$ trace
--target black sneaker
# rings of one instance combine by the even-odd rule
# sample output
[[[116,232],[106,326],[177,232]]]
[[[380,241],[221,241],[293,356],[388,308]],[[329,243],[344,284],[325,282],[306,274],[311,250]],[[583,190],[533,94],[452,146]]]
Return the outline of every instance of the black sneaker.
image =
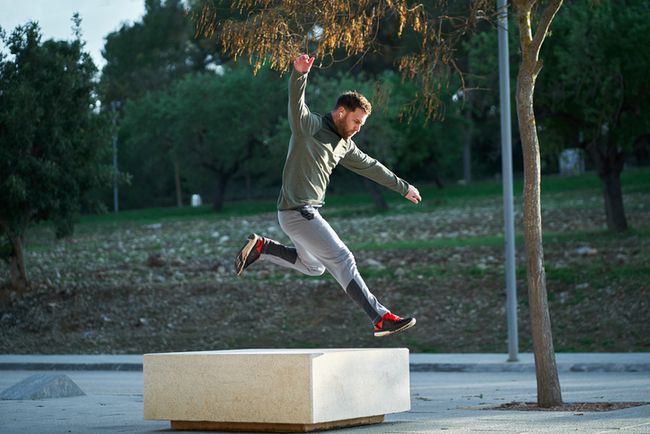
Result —
[[[264,238],[256,234],[251,234],[239,252],[235,262],[235,271],[238,276],[249,266],[254,262],[259,259],[264,243]]]
[[[406,330],[412,327],[416,324],[416,318],[402,318],[389,312],[387,312],[378,323],[375,324],[374,329],[374,337],[381,337]]]

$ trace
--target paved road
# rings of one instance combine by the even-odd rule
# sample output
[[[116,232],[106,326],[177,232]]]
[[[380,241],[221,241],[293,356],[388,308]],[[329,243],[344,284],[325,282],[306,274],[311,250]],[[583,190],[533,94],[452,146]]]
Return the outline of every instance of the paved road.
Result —
[[[463,433],[486,432],[511,433],[606,433],[613,432],[636,433],[650,433],[650,372],[643,370],[626,372],[619,369],[577,370],[559,370],[564,402],[588,402],[641,401],[649,404],[639,407],[600,413],[497,411],[483,408],[515,401],[535,401],[536,387],[534,371],[506,371],[494,372],[489,369],[470,372],[411,371],[411,412],[387,415],[386,422],[380,425],[333,431],[338,434],[357,433]],[[139,371],[74,370],[57,372],[67,374],[88,395],[79,397],[31,401],[0,401],[0,432],[13,434],[52,433],[152,433],[169,431],[169,423],[165,421],[144,421],[143,416],[143,374]],[[41,370],[0,370],[0,391]],[[468,366],[485,363],[485,357],[477,356],[471,359],[449,355],[449,360],[464,360]],[[625,365],[620,359],[608,362],[608,367]],[[648,361],[647,354],[634,362],[644,363]],[[592,356],[591,360],[595,363],[599,356]]]

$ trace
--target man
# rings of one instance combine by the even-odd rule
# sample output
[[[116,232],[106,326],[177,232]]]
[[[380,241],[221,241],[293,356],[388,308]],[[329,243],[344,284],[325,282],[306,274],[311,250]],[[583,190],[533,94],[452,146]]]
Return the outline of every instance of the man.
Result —
[[[422,200],[417,189],[398,177],[380,163],[359,150],[351,138],[360,131],[371,111],[371,106],[366,98],[355,92],[347,92],[340,96],[333,111],[324,116],[311,113],[305,102],[305,92],[308,74],[315,59],[303,54],[296,59],[289,83],[289,95],[288,114],[292,134],[283,173],[283,183],[278,202],[278,217],[281,228],[293,242],[294,247],[284,246],[273,240],[256,234],[251,234],[236,258],[235,267],[238,276],[256,260],[266,260],[285,267],[294,269],[308,275],[321,275],[327,269],[353,300],[361,306],[373,323],[375,336],[384,336],[411,328],[416,322],[415,318],[401,318],[384,307],[369,290],[357,269],[353,255],[318,211],[324,203],[325,192],[333,169],[339,163],[345,167],[401,194],[414,203],[418,204]]]

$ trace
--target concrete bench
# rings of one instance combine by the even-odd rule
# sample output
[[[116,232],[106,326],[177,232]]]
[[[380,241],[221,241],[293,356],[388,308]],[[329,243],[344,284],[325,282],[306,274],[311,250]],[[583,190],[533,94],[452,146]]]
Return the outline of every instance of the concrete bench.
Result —
[[[401,349],[267,349],[144,354],[144,419],[170,420],[172,430],[264,431],[269,432],[303,432],[383,422],[385,414],[410,410],[409,351]]]

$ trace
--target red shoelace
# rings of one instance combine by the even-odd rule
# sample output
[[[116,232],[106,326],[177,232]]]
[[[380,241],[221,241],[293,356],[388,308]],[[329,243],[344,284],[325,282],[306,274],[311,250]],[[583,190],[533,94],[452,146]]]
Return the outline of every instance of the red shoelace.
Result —
[[[255,248],[257,251],[257,252],[261,254],[262,248],[264,245],[264,240],[265,239],[261,238],[257,241]]]

